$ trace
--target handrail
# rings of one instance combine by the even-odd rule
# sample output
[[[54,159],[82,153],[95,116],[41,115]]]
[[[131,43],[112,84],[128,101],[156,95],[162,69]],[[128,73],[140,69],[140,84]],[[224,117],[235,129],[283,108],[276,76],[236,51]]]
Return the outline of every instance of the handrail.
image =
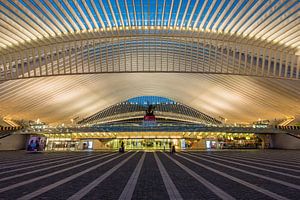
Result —
[[[287,134],[298,139],[300,139],[300,136],[295,135],[291,133],[287,133],[289,132],[285,133]]]
[[[275,125],[275,129],[288,130],[300,130],[300,126],[285,126]]]

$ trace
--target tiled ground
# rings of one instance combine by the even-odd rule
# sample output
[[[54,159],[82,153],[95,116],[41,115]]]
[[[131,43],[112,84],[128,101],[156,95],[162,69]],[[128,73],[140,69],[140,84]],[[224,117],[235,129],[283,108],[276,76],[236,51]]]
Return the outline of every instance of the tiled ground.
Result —
[[[57,200],[64,199],[165,199],[293,199],[300,200],[300,151],[268,150],[252,150],[248,151],[216,151],[184,152],[173,155],[161,152],[127,152],[123,154],[112,152],[59,152],[31,154],[22,151],[16,152],[0,152],[0,199],[53,199]]]

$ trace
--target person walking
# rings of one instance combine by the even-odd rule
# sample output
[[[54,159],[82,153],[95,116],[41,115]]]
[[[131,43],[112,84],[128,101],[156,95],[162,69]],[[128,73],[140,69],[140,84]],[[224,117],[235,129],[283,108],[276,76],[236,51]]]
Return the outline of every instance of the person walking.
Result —
[[[176,151],[175,150],[175,145],[173,145],[172,148],[172,153],[173,155]]]
[[[121,145],[120,152],[123,153],[125,152],[124,146],[124,142],[122,140]]]

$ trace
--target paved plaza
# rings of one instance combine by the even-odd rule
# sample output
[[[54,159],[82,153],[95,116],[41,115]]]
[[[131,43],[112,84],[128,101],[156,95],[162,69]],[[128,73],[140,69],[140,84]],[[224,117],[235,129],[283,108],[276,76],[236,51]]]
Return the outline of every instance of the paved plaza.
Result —
[[[24,200],[29,199],[136,199],[239,199],[300,199],[300,151],[268,150],[264,151],[258,150],[243,151],[214,151],[184,152],[173,154],[161,152],[127,152],[123,153],[111,152],[60,152],[38,153],[34,154],[21,151],[9,152],[0,152],[0,199],[20,199]]]

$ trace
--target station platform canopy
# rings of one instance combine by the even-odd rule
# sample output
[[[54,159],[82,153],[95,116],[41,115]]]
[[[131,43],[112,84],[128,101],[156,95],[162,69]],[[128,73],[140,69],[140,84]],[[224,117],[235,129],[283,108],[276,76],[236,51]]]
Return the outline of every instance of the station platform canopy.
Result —
[[[285,119],[292,116],[296,118],[300,115],[300,36],[299,25],[300,2],[296,0],[257,0],[253,1],[241,0],[126,0],[122,1],[106,0],[7,0],[0,2],[0,116],[12,119],[34,120],[39,119],[51,124],[70,123],[75,120],[82,120],[110,106],[134,97],[143,96],[159,96],[168,98],[204,113],[216,119],[226,119],[228,123],[241,122],[250,123],[259,119]]]

